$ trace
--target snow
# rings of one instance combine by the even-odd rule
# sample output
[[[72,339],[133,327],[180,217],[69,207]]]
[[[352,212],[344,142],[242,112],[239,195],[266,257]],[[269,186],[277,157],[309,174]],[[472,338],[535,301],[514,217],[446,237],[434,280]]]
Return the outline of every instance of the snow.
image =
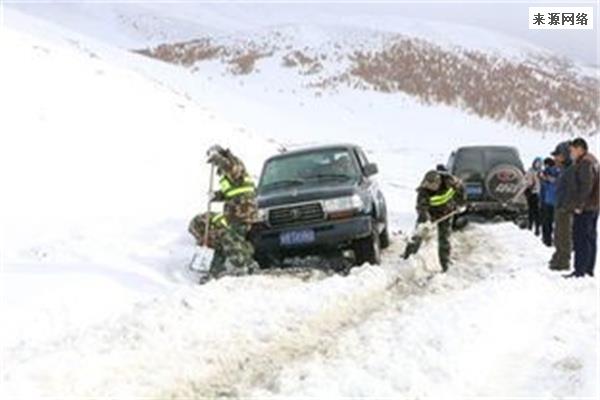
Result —
[[[536,240],[524,232],[516,234],[513,225],[477,227],[464,235],[478,235],[468,249],[455,238],[457,260],[447,276],[437,276],[419,291],[406,294],[406,287],[399,285],[385,307],[351,329],[343,330],[332,346],[307,358],[283,367],[274,380],[265,382],[263,387],[242,393],[251,397],[279,396],[308,397],[327,395],[333,397],[456,398],[473,397],[522,398],[541,398],[584,397],[598,390],[596,381],[597,335],[583,335],[597,317],[592,301],[597,288],[592,280],[568,282],[541,268],[539,261],[548,258],[548,251],[540,247]],[[524,248],[510,254],[507,249]],[[526,253],[526,248],[533,249],[533,254]]]
[[[258,149],[252,151],[257,160],[273,153],[274,146],[236,132],[236,126],[163,87],[123,68],[114,67],[95,56],[38,39],[4,28],[2,33],[3,61],[1,108],[12,111],[3,116],[3,123],[11,129],[3,132],[0,164],[3,186],[1,217],[2,233],[3,299],[9,313],[23,314],[16,303],[24,303],[29,317],[47,314],[46,306],[56,301],[57,309],[68,308],[69,314],[97,316],[98,294],[111,293],[101,310],[101,317],[135,300],[145,293],[157,293],[182,280],[180,268],[193,251],[192,241],[186,233],[187,223],[205,201],[207,175],[201,164],[206,149],[226,136],[240,146],[240,153],[256,144]],[[10,324],[1,334],[13,338],[12,329],[20,329],[19,324]],[[31,279],[40,283],[22,285]]]
[[[512,144],[520,149],[525,162],[548,152],[563,138],[484,120],[449,107],[425,106],[404,96],[343,90],[317,98],[311,90],[298,90],[298,78],[269,63],[259,64],[262,73],[237,78],[223,75],[219,65],[204,64],[196,73],[118,49],[116,36],[133,37],[123,26],[111,24],[91,3],[74,7],[98,13],[84,31],[76,18],[63,23],[74,31],[6,8],[1,35],[0,108],[4,110],[0,149],[1,207],[1,289],[2,397],[25,399],[51,397],[186,398],[230,394],[237,397],[355,397],[359,396],[420,397],[598,397],[598,279],[565,280],[545,268],[550,254],[535,237],[509,224],[473,226],[453,236],[454,264],[448,274],[440,275],[434,243],[429,243],[413,260],[401,261],[402,235],[397,235],[381,266],[362,266],[346,278],[317,271],[300,274],[227,278],[198,287],[184,269],[194,247],[186,230],[188,220],[203,207],[207,186],[206,149],[216,142],[229,146],[246,161],[253,175],[258,175],[262,161],[280,147],[346,141],[361,143],[380,167],[379,183],[387,197],[393,231],[409,232],[414,222],[414,187],[427,169],[445,160],[455,146],[474,144]],[[216,12],[212,24],[236,19]],[[177,19],[172,26],[185,28]]]

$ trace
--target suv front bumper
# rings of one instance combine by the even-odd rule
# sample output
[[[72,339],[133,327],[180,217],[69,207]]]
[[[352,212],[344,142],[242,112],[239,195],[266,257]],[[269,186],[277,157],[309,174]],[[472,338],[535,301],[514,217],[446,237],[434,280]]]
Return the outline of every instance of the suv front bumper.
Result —
[[[518,214],[527,212],[527,205],[520,203],[512,203],[504,204],[499,202],[491,201],[477,201],[473,202],[468,202],[468,209],[467,214],[472,213],[514,213]]]
[[[352,241],[369,236],[373,230],[373,224],[371,216],[367,215],[359,215],[347,219],[339,220],[329,220],[295,226],[291,226],[278,228],[272,228],[262,224],[254,226],[251,235],[256,253],[279,256],[308,255],[321,253],[325,251],[331,250],[348,248]],[[311,229],[314,233],[314,240],[309,243],[286,245],[281,244],[281,234],[292,231],[302,231]]]

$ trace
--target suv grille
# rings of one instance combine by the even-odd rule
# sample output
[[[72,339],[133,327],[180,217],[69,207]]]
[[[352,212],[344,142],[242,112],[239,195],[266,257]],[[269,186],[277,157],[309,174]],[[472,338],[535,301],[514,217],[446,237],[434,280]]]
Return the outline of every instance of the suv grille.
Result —
[[[319,221],[324,220],[325,216],[320,203],[308,203],[310,204],[305,204],[288,207],[277,208],[269,211],[269,222],[271,226],[279,226],[288,225],[305,222]]]

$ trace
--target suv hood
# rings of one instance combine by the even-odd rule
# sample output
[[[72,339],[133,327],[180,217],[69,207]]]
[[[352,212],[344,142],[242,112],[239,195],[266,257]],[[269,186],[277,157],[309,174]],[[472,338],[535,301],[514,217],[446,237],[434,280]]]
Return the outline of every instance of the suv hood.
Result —
[[[338,197],[346,196],[350,196],[356,193],[356,188],[358,184],[356,181],[346,181],[342,182],[330,181],[306,185],[302,185],[278,189],[270,190],[263,193],[259,188],[257,200],[260,208],[270,207],[321,200]]]

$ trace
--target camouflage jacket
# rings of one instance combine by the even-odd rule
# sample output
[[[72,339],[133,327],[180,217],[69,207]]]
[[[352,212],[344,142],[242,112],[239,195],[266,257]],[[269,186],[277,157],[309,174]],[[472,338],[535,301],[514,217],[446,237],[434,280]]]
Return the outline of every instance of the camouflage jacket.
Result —
[[[418,222],[424,222],[430,220],[435,220],[440,218],[455,210],[459,206],[465,203],[465,193],[464,186],[460,179],[448,173],[440,173],[442,180],[441,188],[436,191],[432,191],[422,187],[417,188],[417,204]]]
[[[210,226],[208,238],[208,242],[204,244],[206,229],[206,222],[208,215],[208,213],[197,214],[190,222],[188,228],[189,233],[196,239],[197,245],[201,246],[205,245],[212,248],[216,248],[226,232],[228,228],[228,222],[223,213],[210,212]]]
[[[215,193],[214,201],[224,201],[224,213],[228,221],[232,224],[241,224],[250,225],[256,221],[257,214],[257,210],[255,186],[242,161],[234,155],[229,150],[225,150],[224,152],[214,155],[212,159],[218,169],[220,190]]]

